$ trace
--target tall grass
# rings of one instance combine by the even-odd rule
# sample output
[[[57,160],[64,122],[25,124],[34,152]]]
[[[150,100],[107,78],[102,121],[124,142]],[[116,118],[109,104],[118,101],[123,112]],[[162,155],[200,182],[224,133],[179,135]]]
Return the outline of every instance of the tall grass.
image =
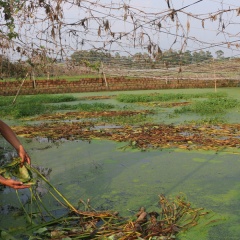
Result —
[[[117,100],[121,102],[130,103],[144,102],[159,101],[170,101],[183,100],[187,100],[195,98],[216,98],[225,97],[228,95],[224,92],[214,93],[210,92],[209,93],[189,94],[179,93],[173,94],[175,93],[167,93],[163,94],[159,93],[151,94],[121,94],[116,97]]]

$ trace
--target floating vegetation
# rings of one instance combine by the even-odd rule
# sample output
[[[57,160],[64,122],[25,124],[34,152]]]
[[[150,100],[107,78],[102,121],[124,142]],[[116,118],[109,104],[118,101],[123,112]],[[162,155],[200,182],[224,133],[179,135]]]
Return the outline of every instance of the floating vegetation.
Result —
[[[76,208],[73,206],[52,186],[54,197],[57,201],[68,209],[68,213],[59,218],[55,218],[50,211],[45,208],[39,209],[38,215],[42,214],[42,221],[35,222],[32,213],[27,211],[22,204],[24,212],[29,220],[29,225],[26,230],[27,234],[21,233],[22,236],[26,235],[31,237],[28,239],[110,239],[108,240],[115,239],[127,240],[136,239],[162,239],[169,240],[175,239],[179,233],[188,231],[193,227],[197,225],[200,219],[209,214],[210,216],[205,220],[209,221],[213,216],[211,213],[201,208],[195,208],[182,196],[178,196],[174,199],[168,199],[163,195],[159,195],[159,210],[157,211],[147,212],[144,207],[141,207],[138,212],[131,217],[127,218],[120,216],[118,212],[108,211],[98,211],[92,208],[89,201],[86,203],[82,200],[78,201],[80,206]],[[38,195],[37,197],[33,196],[33,204],[38,200],[38,205],[42,204],[41,200]],[[46,221],[47,216],[53,219]],[[82,205],[84,209],[80,209]]]
[[[126,115],[120,115],[109,117],[105,117],[105,116],[100,118],[101,121],[105,123],[111,123],[117,125],[123,125],[142,124],[147,122],[151,122],[152,118],[148,115],[152,112],[148,111],[139,111],[139,113]]]
[[[13,176],[29,184],[30,181],[36,183],[30,187],[31,198],[27,207],[22,202],[17,190],[16,192],[17,196],[28,224],[25,230],[21,229],[8,233],[4,230],[0,230],[0,239],[14,239],[13,236],[20,237],[26,239],[110,239],[119,239],[123,240],[140,239],[164,239],[166,240],[175,239],[178,234],[189,230],[196,225],[197,225],[201,218],[207,215],[209,216],[205,221],[209,221],[213,216],[210,212],[206,211],[202,208],[195,208],[188,202],[183,194],[178,196],[173,199],[168,199],[163,194],[159,195],[159,200],[157,210],[149,212],[143,206],[133,215],[128,218],[120,216],[118,212],[106,210],[104,211],[99,211],[91,207],[90,200],[86,202],[80,199],[77,206],[73,206],[62,193],[61,193],[50,183],[46,177],[38,167],[33,167],[27,164],[20,166],[20,158],[15,158],[12,163],[0,168],[0,174]],[[47,193],[61,208],[67,210],[60,217],[56,217],[54,213],[44,204],[43,196],[40,196],[37,190],[40,181],[44,182]]]
[[[99,112],[93,111],[71,112],[63,113],[45,114],[35,117],[31,118],[31,120],[58,120],[73,119],[73,118],[77,120],[79,119],[90,118],[96,118],[101,117],[106,119],[104,120],[108,120],[108,118],[121,117],[126,117],[138,115],[142,115],[153,114],[154,112],[150,110],[139,110],[137,111],[105,111]]]
[[[180,148],[189,150],[194,149],[219,150],[226,148],[240,148],[240,124],[196,125],[195,124],[189,125],[182,125],[178,126],[161,124],[160,125],[150,124],[146,124],[139,127],[130,126],[128,125],[122,128],[103,128],[99,129],[94,126],[92,122],[75,122],[67,123],[56,122],[52,123],[48,123],[32,126],[13,127],[13,128],[16,133],[27,138],[44,137],[54,140],[65,138],[70,140],[85,139],[89,140],[94,139],[107,139],[122,142],[126,142],[129,146],[142,149],[155,148]]]
[[[145,208],[141,207],[137,213],[130,220],[119,216],[118,212],[104,211],[97,211],[91,208],[90,204],[80,200],[80,201],[84,207],[86,207],[90,210],[86,211],[79,210],[72,212],[65,216],[53,221],[46,223],[39,228],[35,227],[34,228],[35,239],[110,239],[108,240],[117,239],[125,240],[138,239],[160,239],[168,240],[175,239],[178,233],[189,230],[196,225],[201,218],[210,213],[201,208],[193,208],[190,203],[185,200],[183,196],[178,196],[174,199],[168,199],[163,195],[159,195],[159,211],[147,212]]]
[[[138,103],[144,106],[152,107],[156,107],[167,108],[176,107],[190,105],[191,103],[192,102],[188,102],[184,101],[185,102],[150,102]]]

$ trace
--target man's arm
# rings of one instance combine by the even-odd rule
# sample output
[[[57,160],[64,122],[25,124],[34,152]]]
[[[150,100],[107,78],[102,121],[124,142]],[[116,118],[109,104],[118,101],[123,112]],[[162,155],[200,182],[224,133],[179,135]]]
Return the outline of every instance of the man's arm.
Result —
[[[7,124],[0,120],[0,132],[5,139],[15,148],[18,153],[18,154],[22,160],[22,163],[26,162],[29,164],[31,163],[31,159],[30,158],[26,152],[24,148],[13,131]],[[30,188],[30,185],[23,185],[23,183],[22,182],[11,179],[6,179],[2,176],[0,174],[0,184],[16,189]]]
[[[5,139],[15,148],[19,155],[22,160],[23,163],[26,162],[29,164],[31,163],[31,159],[30,158],[26,152],[24,148],[13,131],[7,124],[0,120],[0,132]]]

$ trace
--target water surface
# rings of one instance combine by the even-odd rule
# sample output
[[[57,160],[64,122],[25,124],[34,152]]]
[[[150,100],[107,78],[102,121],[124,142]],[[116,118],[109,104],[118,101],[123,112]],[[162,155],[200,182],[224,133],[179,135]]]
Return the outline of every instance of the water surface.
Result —
[[[240,161],[238,153],[231,153],[203,151],[157,150],[142,152],[138,150],[121,150],[122,144],[109,141],[95,140],[90,143],[82,141],[64,142],[58,145],[54,144],[49,148],[45,148],[47,143],[32,142],[28,145],[34,164],[52,168],[49,181],[76,206],[80,198],[86,201],[90,198],[93,208],[119,211],[121,215],[130,216],[142,206],[146,207],[148,211],[158,210],[158,194],[164,194],[170,197],[183,193],[194,207],[201,207],[214,212],[216,218],[221,219],[214,227],[195,228],[189,233],[184,235],[181,239],[192,239],[192,233],[195,239],[220,239],[237,239],[240,234],[239,222],[240,218],[239,210],[240,198]],[[13,191],[6,190],[0,194],[0,206],[7,206],[20,207]],[[16,223],[19,227],[25,223],[12,215],[1,214],[0,227],[7,227],[12,218],[17,219]],[[23,196],[27,191],[20,191]]]

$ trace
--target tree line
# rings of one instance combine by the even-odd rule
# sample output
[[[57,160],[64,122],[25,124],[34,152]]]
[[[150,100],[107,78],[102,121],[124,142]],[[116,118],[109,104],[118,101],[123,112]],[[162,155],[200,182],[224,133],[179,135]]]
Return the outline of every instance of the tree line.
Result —
[[[206,62],[213,61],[213,59],[220,60],[226,59],[222,50],[215,51],[216,57],[214,58],[211,52],[202,50],[197,52],[192,52],[188,50],[184,52],[176,51],[170,49],[170,50],[156,54],[154,58],[149,54],[145,52],[144,53],[140,52],[130,55],[121,55],[117,51],[114,56],[109,53],[93,51],[94,50],[87,51],[83,50],[74,52],[71,57],[68,61],[69,64],[78,65],[84,65],[97,70],[101,67],[101,62],[108,65],[117,65],[128,68],[158,68],[174,66],[181,66],[186,65]]]
[[[151,69],[166,68],[206,62],[213,61],[213,59],[223,61],[229,58],[224,58],[224,53],[221,49],[215,52],[216,56],[215,59],[210,51],[202,51],[196,52],[186,51],[182,53],[178,51],[168,50],[153,57],[147,53],[143,53],[139,52],[131,55],[120,55],[119,51],[113,55],[108,52],[89,50],[91,51],[84,50],[76,51],[67,59],[60,63],[55,59],[44,58],[44,60],[34,61],[30,59],[24,61],[20,60],[14,62],[4,55],[0,55],[0,75],[1,79],[6,78],[14,78],[19,79],[24,77],[28,71],[30,74],[34,71],[36,76],[44,76],[48,72],[53,73],[56,68],[60,69],[63,68],[77,68],[88,69],[87,73],[92,71],[99,72],[101,69],[102,65],[110,67],[145,69]],[[63,73],[65,71],[59,71]]]

